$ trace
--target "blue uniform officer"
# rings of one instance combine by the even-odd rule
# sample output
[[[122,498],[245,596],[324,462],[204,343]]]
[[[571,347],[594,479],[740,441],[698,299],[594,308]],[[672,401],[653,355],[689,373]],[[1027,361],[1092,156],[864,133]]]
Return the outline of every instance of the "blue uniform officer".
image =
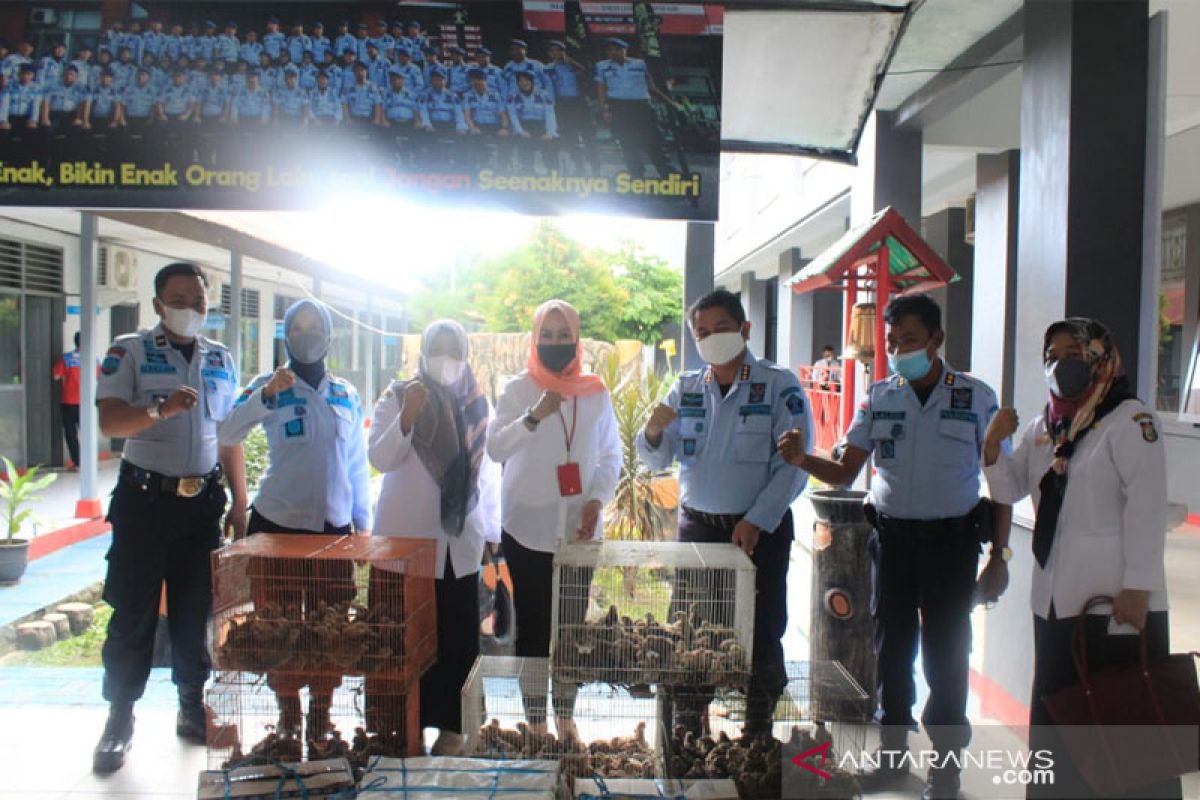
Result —
[[[867,516],[876,529],[876,628],[883,750],[880,768],[869,775],[867,784],[878,789],[906,776],[903,760],[915,697],[913,666],[919,641],[930,694],[921,719],[940,758],[928,774],[928,794],[934,797],[957,796],[959,776],[947,754],[965,746],[971,736],[966,714],[971,634],[970,614],[975,596],[994,602],[1006,588],[1010,507],[980,501],[980,453],[988,423],[998,407],[994,391],[982,382],[951,369],[937,354],[944,340],[939,306],[925,294],[894,298],[886,310],[888,361],[894,374],[870,387],[835,461],[804,453],[800,433],[787,434],[779,444],[788,460],[831,486],[850,484],[871,455],[877,475],[872,483]],[[980,544],[989,537],[995,543],[987,566],[976,584]]]
[[[806,485],[808,475],[786,463],[776,446],[777,437],[793,427],[810,432],[812,423],[806,396],[792,372],[754,357],[745,344],[750,328],[738,297],[719,289],[700,299],[687,312],[700,354],[710,366],[682,374],[664,402],[656,407],[636,443],[640,459],[652,469],[666,469],[676,460],[680,461],[681,507],[678,538],[682,541],[734,543],[752,558],[757,568],[754,637],[747,729],[754,733],[770,730],[770,711],[786,684],[782,642],[787,622],[787,572],[794,533],[790,506]],[[679,723],[695,728],[702,703],[692,703],[690,708],[680,707]]]

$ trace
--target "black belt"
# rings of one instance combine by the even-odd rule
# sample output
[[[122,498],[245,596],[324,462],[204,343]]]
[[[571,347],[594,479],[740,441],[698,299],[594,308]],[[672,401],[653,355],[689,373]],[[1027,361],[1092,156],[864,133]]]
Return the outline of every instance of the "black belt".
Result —
[[[699,511],[682,505],[683,512],[688,516],[710,527],[732,531],[740,521],[744,518],[744,514],[718,514]]]
[[[904,519],[890,516],[879,511],[869,503],[864,506],[865,516],[874,528],[882,534],[907,536],[922,539],[934,539],[946,536],[961,536],[965,534],[976,536],[982,541],[988,541],[990,537],[990,503],[984,498],[978,505],[965,515],[958,517],[923,520]]]
[[[198,497],[206,491],[212,483],[221,477],[222,471],[219,464],[204,476],[174,477],[141,468],[122,460],[119,473],[120,477],[142,491],[153,492],[157,494],[166,494],[188,499]]]

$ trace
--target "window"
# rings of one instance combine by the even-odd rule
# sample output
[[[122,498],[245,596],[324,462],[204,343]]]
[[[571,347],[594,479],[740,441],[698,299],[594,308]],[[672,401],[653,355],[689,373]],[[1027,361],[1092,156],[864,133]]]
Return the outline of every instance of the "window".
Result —
[[[1159,304],[1157,404],[1157,411],[1173,414],[1180,412],[1182,378],[1187,367],[1192,342],[1185,340],[1187,281],[1187,216],[1166,217],[1163,222],[1160,258],[1161,276]],[[1199,410],[1190,413],[1200,414]]]
[[[763,357],[770,361],[776,361],[778,350],[778,278],[771,278],[766,281],[763,290],[765,294],[765,306],[764,345]]]
[[[260,333],[261,291],[256,289],[241,288],[240,351],[237,355],[237,364],[242,377],[248,378],[260,372],[260,348],[259,337]],[[230,324],[232,308],[232,293],[230,284],[222,284],[220,310],[225,321],[222,327],[221,340],[227,347],[232,347],[232,328]]]

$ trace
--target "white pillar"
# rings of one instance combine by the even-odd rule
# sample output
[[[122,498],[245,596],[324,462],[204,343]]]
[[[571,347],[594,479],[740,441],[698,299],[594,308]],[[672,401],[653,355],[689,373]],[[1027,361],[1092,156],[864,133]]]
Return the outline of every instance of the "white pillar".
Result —
[[[257,365],[252,365],[252,369],[247,369],[247,365],[241,364],[241,330],[242,310],[243,260],[240,252],[230,251],[230,294],[231,298],[229,318],[226,323],[231,326],[229,345],[234,361],[238,368],[239,372],[251,376],[257,372]]]
[[[80,283],[80,364],[80,495],[76,508],[76,516],[82,518],[95,518],[101,515],[101,504],[97,493],[99,432],[96,407],[97,379],[94,365],[97,359],[96,330],[97,287],[96,278],[98,225],[95,213],[84,210],[81,214]]]

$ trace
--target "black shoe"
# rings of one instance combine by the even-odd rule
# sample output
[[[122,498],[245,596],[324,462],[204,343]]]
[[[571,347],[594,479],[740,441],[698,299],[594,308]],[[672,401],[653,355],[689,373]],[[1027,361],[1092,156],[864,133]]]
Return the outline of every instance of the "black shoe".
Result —
[[[866,771],[859,780],[864,791],[876,791],[892,787],[906,778],[909,773],[905,760],[908,749],[907,744],[908,728],[901,726],[884,726],[881,730],[881,743],[877,752],[878,766]]]
[[[132,713],[133,703],[111,703],[110,712],[103,733],[93,752],[93,771],[100,774],[109,774],[118,770],[123,766],[126,753],[131,749],[134,725],[134,718]]]
[[[207,744],[207,715],[203,700],[203,687],[181,687],[179,691],[179,710],[177,714],[176,727],[177,736],[190,743],[201,745]]]
[[[921,800],[959,800],[960,778],[957,771],[940,770],[936,771],[931,771],[921,794]]]

